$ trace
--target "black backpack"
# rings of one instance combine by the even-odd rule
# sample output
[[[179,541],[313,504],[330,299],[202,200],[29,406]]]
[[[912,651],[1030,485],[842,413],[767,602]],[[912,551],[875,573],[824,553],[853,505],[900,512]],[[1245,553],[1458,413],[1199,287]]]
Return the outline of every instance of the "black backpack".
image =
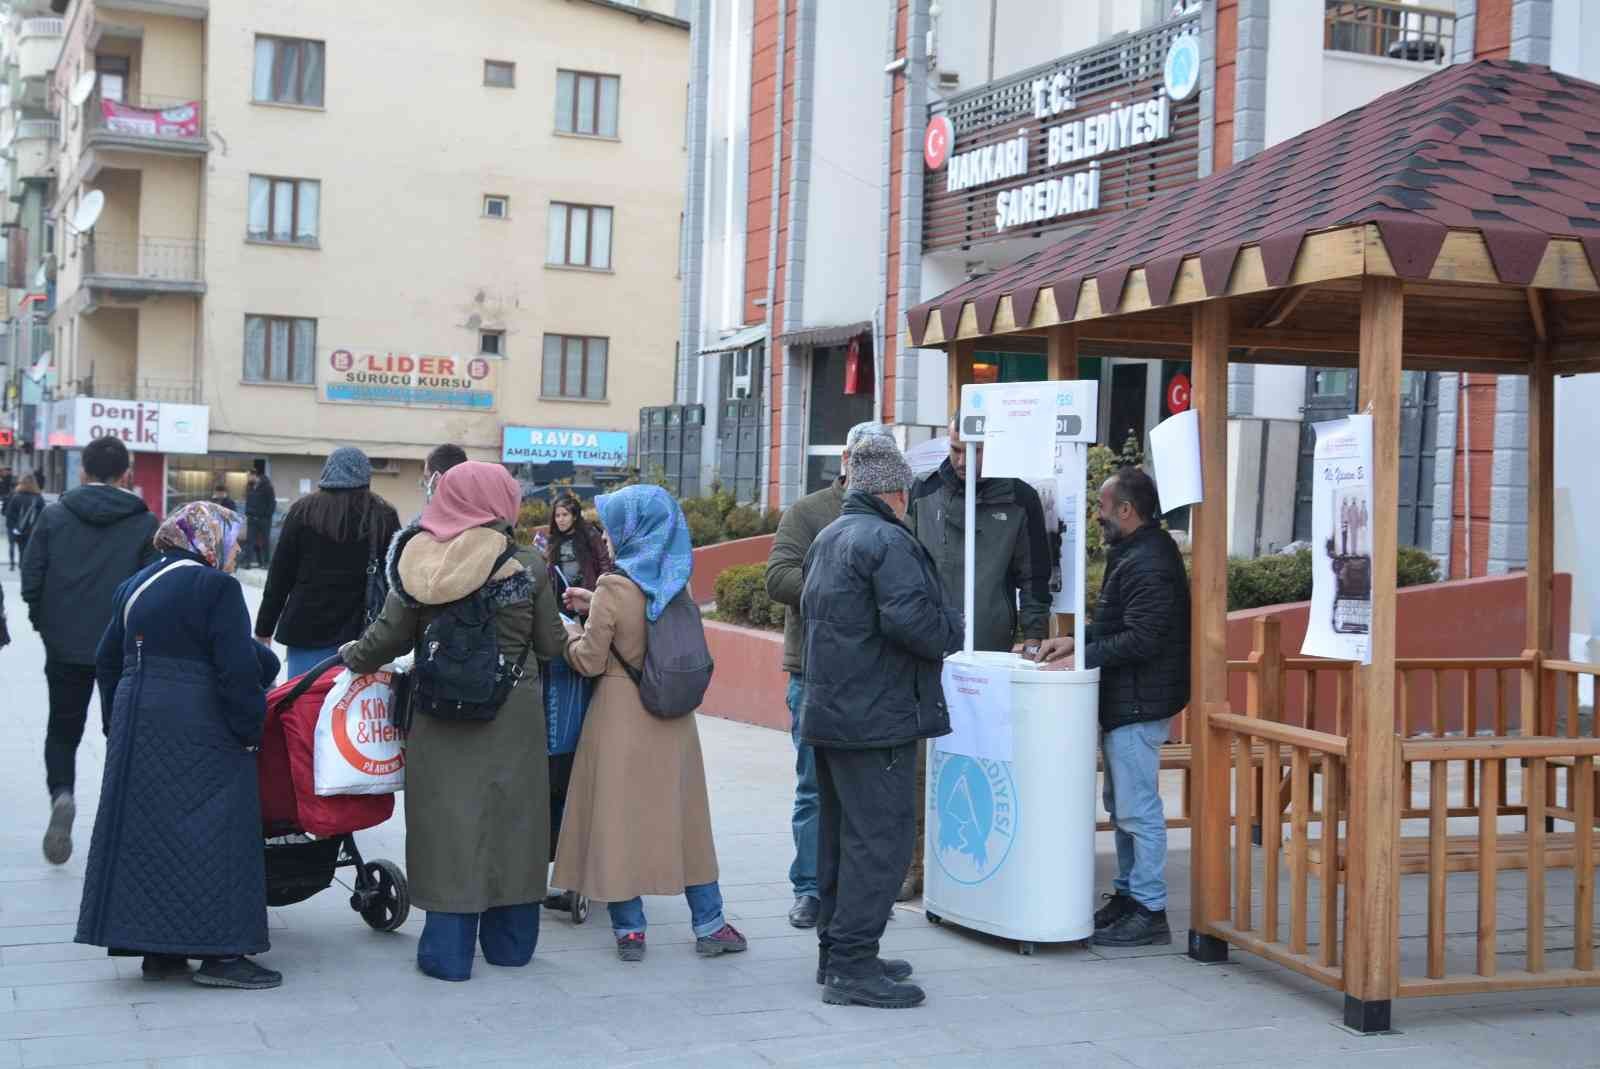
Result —
[[[642,670],[637,670],[624,659],[613,643],[612,651],[640,692],[642,703],[649,713],[663,719],[674,719],[693,713],[700,705],[709,686],[714,669],[699,609],[685,587],[671,600],[657,620],[647,623],[647,646]]]
[[[532,633],[513,663],[499,650],[495,607],[486,590],[486,586],[442,609],[425,628],[416,652],[409,711],[419,711],[442,720],[491,721],[524,675],[523,670],[531,649]],[[489,572],[491,579],[513,555],[516,547],[510,544]]]

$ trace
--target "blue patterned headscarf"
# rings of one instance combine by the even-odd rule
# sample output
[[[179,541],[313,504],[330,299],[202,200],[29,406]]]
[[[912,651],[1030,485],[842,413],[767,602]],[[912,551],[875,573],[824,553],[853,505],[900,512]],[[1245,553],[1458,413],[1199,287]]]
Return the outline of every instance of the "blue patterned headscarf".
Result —
[[[693,565],[691,542],[686,519],[676,500],[661,487],[652,485],[633,485],[595,498],[596,508],[602,523],[612,542],[616,569],[641,587],[647,597],[646,617],[653,622],[659,618],[670,601],[688,584]]]

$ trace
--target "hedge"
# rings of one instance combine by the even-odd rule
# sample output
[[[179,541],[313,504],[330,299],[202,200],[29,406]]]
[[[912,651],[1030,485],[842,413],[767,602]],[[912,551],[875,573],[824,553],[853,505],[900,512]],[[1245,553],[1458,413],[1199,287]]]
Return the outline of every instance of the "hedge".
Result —
[[[774,508],[764,513],[750,505],[738,505],[733,495],[714,485],[710,496],[680,500],[689,530],[692,545],[696,548],[727,541],[775,533],[781,516],[781,510]],[[530,498],[521,504],[517,526],[517,538],[524,544],[531,544],[537,528],[546,527],[550,520],[551,504],[542,498]],[[584,514],[592,524],[598,521],[591,506]],[[558,483],[554,486],[558,492],[565,487]]]
[[[729,623],[766,630],[781,630],[784,625],[785,606],[769,600],[765,587],[766,565],[762,563],[729,568],[719,575],[715,583],[716,618]]]

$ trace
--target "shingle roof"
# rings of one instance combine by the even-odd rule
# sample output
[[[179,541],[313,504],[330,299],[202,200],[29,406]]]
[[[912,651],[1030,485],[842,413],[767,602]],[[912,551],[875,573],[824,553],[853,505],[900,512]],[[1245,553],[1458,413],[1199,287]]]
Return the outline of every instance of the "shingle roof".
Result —
[[[1444,69],[1205,179],[1122,213],[1002,270],[969,281],[907,312],[911,339],[920,344],[932,311],[940,308],[947,341],[966,303],[974,303],[980,332],[989,333],[1001,296],[1010,294],[1017,323],[1027,323],[1040,290],[1052,286],[1063,319],[1072,319],[1082,280],[1095,278],[1103,308],[1115,308],[1130,271],[1144,267],[1152,302],[1167,304],[1183,258],[1199,255],[1207,294],[1223,293],[1240,247],[1259,245],[1269,285],[1286,285],[1305,234],[1355,224],[1375,224],[1400,277],[1426,278],[1450,229],[1481,231],[1498,277],[1508,285],[1530,283],[1551,237],[1580,238],[1591,265],[1600,275],[1600,86],[1535,66],[1501,60],[1483,60]]]

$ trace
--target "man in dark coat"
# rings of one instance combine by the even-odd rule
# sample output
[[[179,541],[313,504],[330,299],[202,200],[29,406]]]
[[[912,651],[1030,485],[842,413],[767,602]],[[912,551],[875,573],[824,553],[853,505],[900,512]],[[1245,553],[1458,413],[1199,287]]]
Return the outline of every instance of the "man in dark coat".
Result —
[[[1188,579],[1181,555],[1172,537],[1160,526],[1156,485],[1142,469],[1123,468],[1100,488],[1099,521],[1108,548],[1106,573],[1092,623],[1086,628],[1083,667],[1100,669],[1099,708],[1105,775],[1103,801],[1114,823],[1119,871],[1106,905],[1095,913],[1095,944],[1121,947],[1171,943],[1166,912],[1166,822],[1159,787],[1159,748],[1169,738],[1171,719],[1188,704],[1190,676],[1190,607]],[[1074,650],[1072,638],[1047,639],[1038,655],[1045,660],[1065,659]]]
[[[921,1004],[925,993],[907,980],[910,964],[877,956],[901,875],[910,860],[918,800],[912,790],[916,753],[926,739],[950,733],[941,680],[943,658],[961,647],[961,617],[946,605],[932,560],[903,524],[911,471],[891,437],[862,439],[853,450],[842,516],[819,534],[805,557],[801,612],[804,620],[806,681],[800,733],[815,750],[820,796],[818,859],[819,913],[819,982],[825,982],[824,1002],[898,1009]]]
[[[270,561],[270,544],[272,525],[277,505],[275,488],[262,463],[258,462],[248,484],[245,505],[245,512],[247,524],[245,550],[241,560],[241,567],[267,567]]]
[[[841,462],[841,474],[831,485],[805,496],[785,510],[776,533],[764,580],[769,599],[785,606],[785,634],[783,666],[789,677],[787,703],[791,716],[791,735],[796,751],[796,787],[792,817],[795,854],[789,874],[795,900],[788,917],[795,928],[815,927],[819,908],[817,892],[817,843],[818,793],[813,749],[799,739],[799,712],[803,702],[803,623],[800,609],[803,561],[817,535],[840,516],[851,452],[864,436],[889,434],[882,423],[865,422],[850,428]]]
[[[1051,601],[1050,582],[1053,565],[1046,521],[1038,492],[1024,480],[1012,478],[980,478],[977,482],[974,600],[974,649],[981,651],[1010,651],[1020,627],[1024,643],[1035,647],[1048,633]],[[963,612],[966,455],[956,420],[950,421],[950,454],[938,470],[916,483],[906,522],[935,561],[949,606]],[[902,901],[920,894],[923,881],[923,838],[920,831],[923,807],[919,806],[919,829],[912,861],[898,896]],[[920,799],[925,788],[926,755],[921,754],[914,789]]]
[[[71,829],[75,815],[75,754],[84,730],[95,681],[95,653],[110,616],[116,587],[157,556],[151,540],[158,523],[142,499],[122,486],[130,467],[129,453],[120,439],[105,437],[93,441],[82,451],[83,484],[43,510],[27,543],[22,564],[22,596],[46,649],[45,673],[49,692],[49,713],[45,749],[47,784],[53,806],[42,849],[51,864],[64,864],[72,853]]]

